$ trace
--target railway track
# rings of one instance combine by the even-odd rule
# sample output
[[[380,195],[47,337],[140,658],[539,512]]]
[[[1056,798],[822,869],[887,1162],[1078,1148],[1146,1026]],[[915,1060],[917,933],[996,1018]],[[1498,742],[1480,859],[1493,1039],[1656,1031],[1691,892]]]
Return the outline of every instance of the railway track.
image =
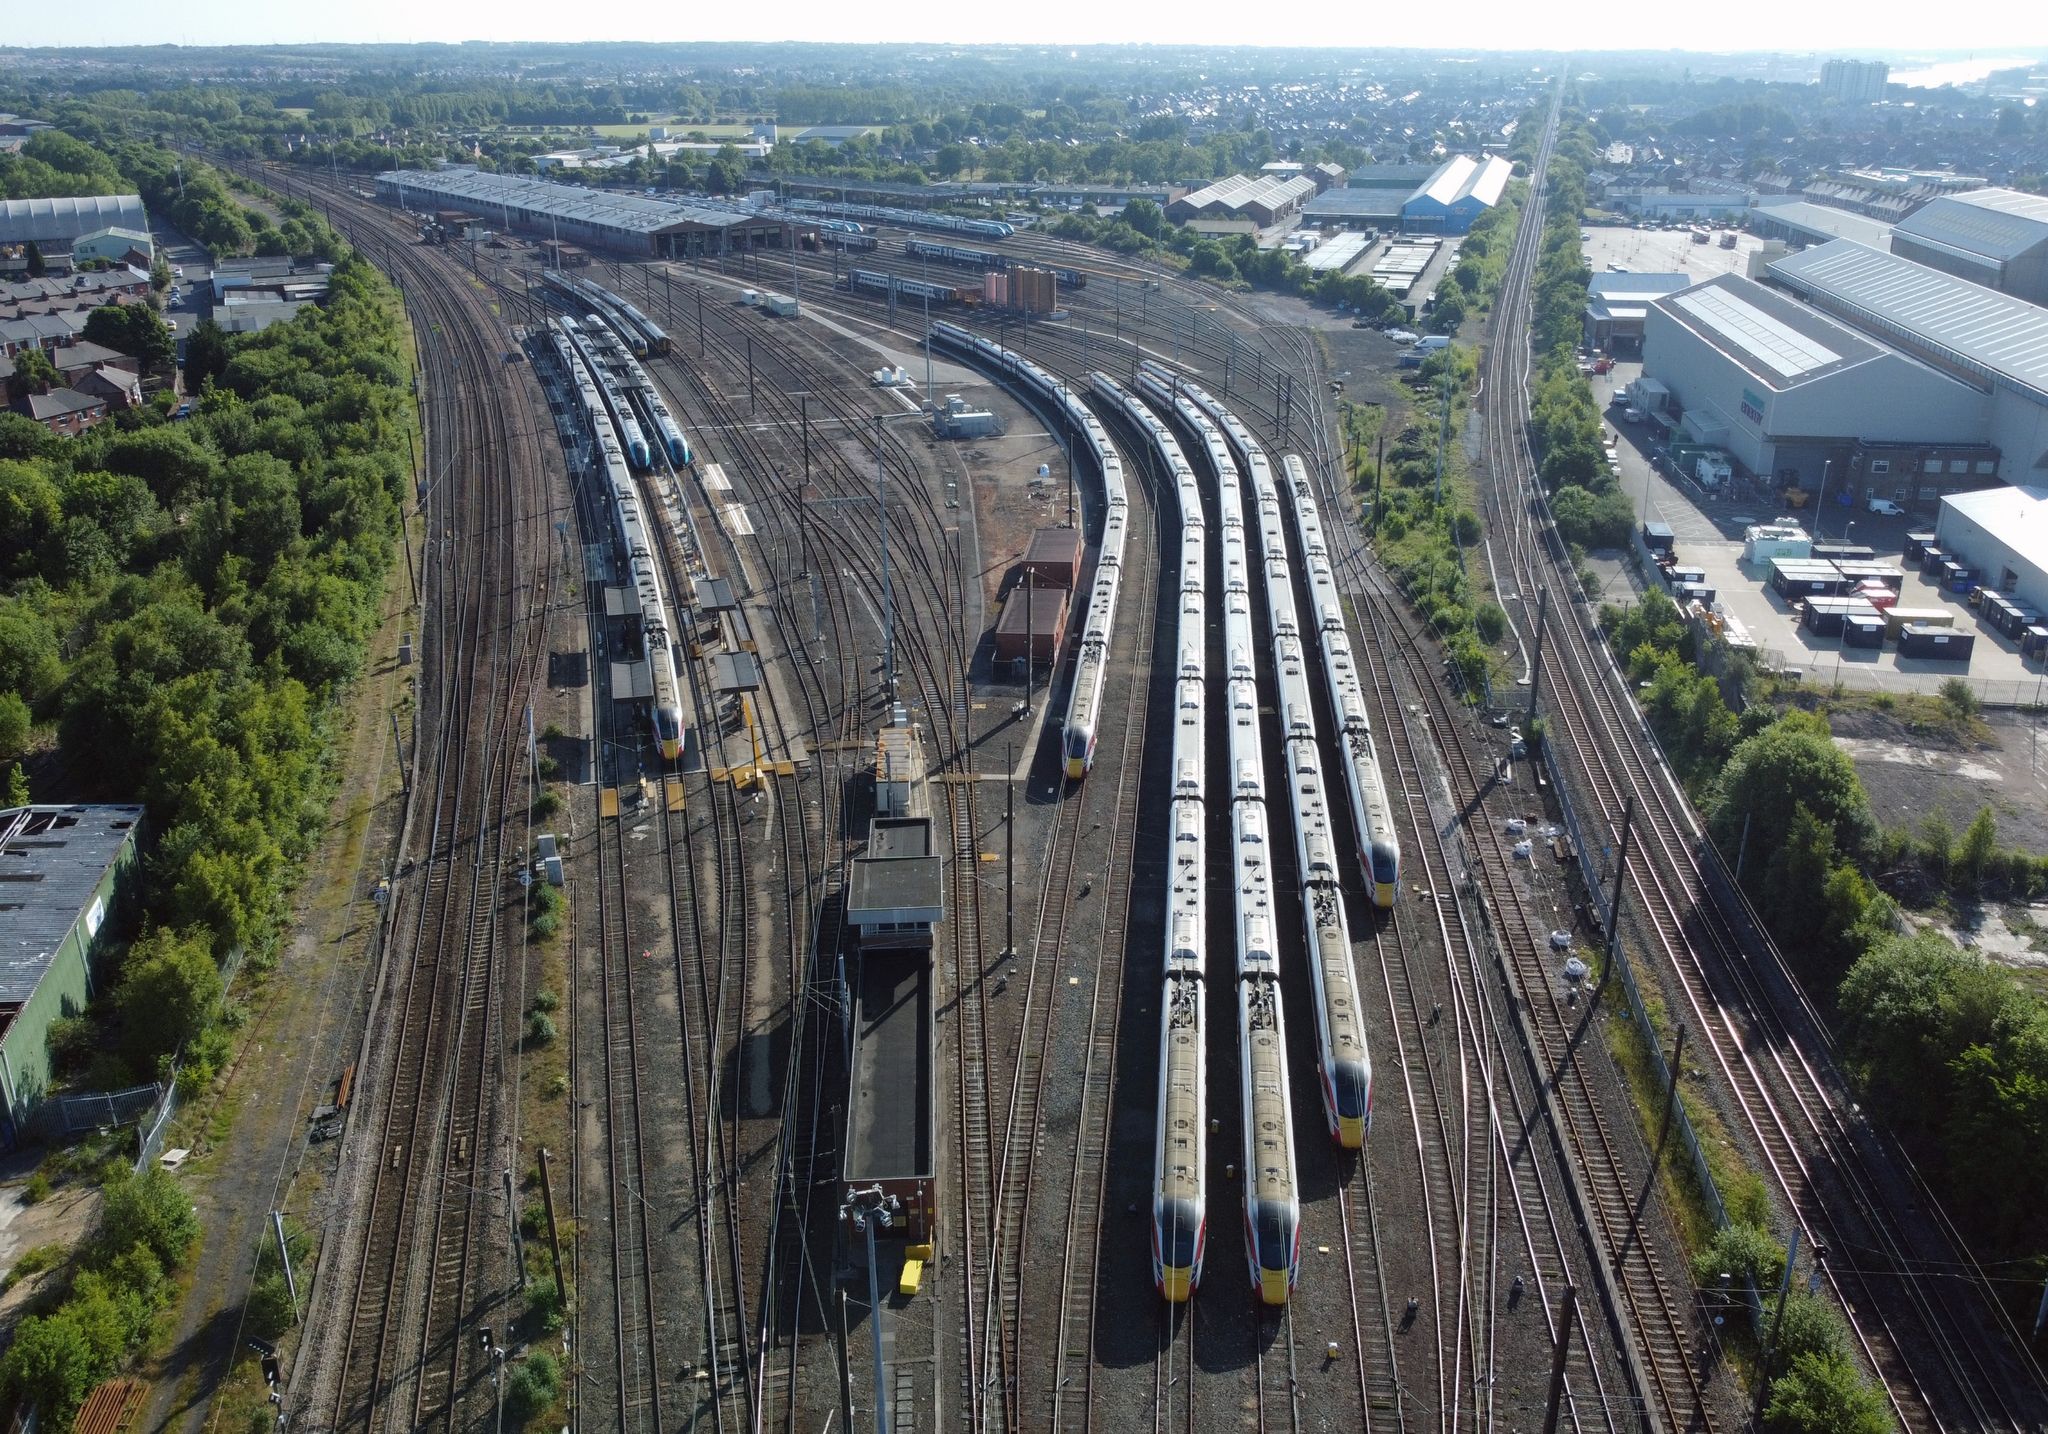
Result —
[[[1551,627],[1551,649],[1565,660],[1547,695],[1560,732],[1560,768],[1587,800],[1602,838],[1618,826],[1621,809],[1634,800],[1643,859],[1629,864],[1627,909],[1640,920],[1659,975],[1694,1033],[1705,1037],[1708,1057],[1741,1132],[1751,1141],[1767,1180],[1813,1243],[1860,1252],[1847,1268],[1823,1265],[1824,1276],[1847,1310],[1855,1339],[1884,1382],[1895,1415],[1910,1429],[2015,1429],[2039,1427],[2048,1410],[2041,1374],[1983,1277],[1900,1151],[1854,1113],[1823,1023],[1707,843],[1631,701],[1617,690],[1619,675],[1574,601]],[[1491,501],[1511,534],[1510,567],[1524,590],[1573,591],[1570,568],[1538,487],[1526,428],[1530,358],[1521,342],[1533,251],[1521,264],[1510,329],[1489,355],[1488,438],[1495,462]],[[1537,233],[1541,206],[1534,195],[1523,223]]]
[[[494,1096],[503,1075],[504,1012],[499,1004],[509,877],[519,858],[507,818],[516,806],[516,720],[537,678],[547,584],[532,579],[535,515],[546,507],[540,466],[514,442],[520,410],[496,371],[501,325],[442,262],[418,254],[390,255],[380,212],[344,204],[337,222],[366,255],[382,258],[404,289],[426,360],[431,485],[424,599],[430,622],[413,781],[424,829],[410,843],[390,914],[399,960],[386,962],[370,1049],[377,1067],[359,1087],[359,1108],[375,1113],[376,1138],[346,1150],[342,1181],[365,1192],[323,1257],[314,1309],[320,1334],[303,1354],[297,1395],[314,1418],[338,1428],[454,1426],[470,1389],[489,1373],[468,1332],[491,1257],[484,1247],[478,1214],[507,1148]]]

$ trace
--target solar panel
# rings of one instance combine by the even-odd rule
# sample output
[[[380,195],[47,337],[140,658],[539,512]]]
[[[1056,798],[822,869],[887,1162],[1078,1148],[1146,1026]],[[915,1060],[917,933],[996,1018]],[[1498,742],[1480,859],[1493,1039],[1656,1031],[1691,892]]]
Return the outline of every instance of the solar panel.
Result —
[[[1708,286],[1681,294],[1669,301],[1742,346],[1748,355],[1784,379],[1792,379],[1841,361],[1844,356],[1741,298],[1718,287]]]

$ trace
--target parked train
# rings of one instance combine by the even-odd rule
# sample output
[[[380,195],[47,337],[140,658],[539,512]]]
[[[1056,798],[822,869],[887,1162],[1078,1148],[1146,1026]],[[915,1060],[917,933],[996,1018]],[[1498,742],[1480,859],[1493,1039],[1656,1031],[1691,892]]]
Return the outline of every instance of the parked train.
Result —
[[[596,347],[638,409],[642,418],[658,435],[661,449],[675,466],[684,467],[693,460],[686,435],[669,410],[664,399],[618,334],[606,323],[585,325],[584,334]]]
[[[593,281],[552,267],[543,273],[544,285],[588,307],[614,326],[627,341],[636,357],[644,357],[649,353],[664,355],[670,351],[670,339],[666,332],[633,304]]]
[[[1080,637],[1074,677],[1062,732],[1062,763],[1068,780],[1080,780],[1092,768],[1099,735],[1100,711],[1125,557],[1128,500],[1120,457],[1099,418],[1062,379],[989,339],[947,322],[932,324],[932,338],[965,355],[998,376],[1021,385],[1036,408],[1061,415],[1071,432],[1085,445],[1103,479],[1105,509],[1094,579]]]
[[[1090,376],[1090,388],[1104,403],[1150,433],[1174,477],[1180,539],[1175,646],[1175,719],[1170,751],[1171,801],[1167,824],[1166,915],[1162,973],[1161,1034],[1151,1229],[1151,1260],[1154,1285],[1168,1302],[1186,1301],[1199,1285],[1206,1251],[1206,1081],[1205,974],[1207,946],[1205,769],[1207,752],[1206,563],[1208,522],[1204,499],[1192,471],[1163,425],[1115,381],[1099,373]]]
[[[904,251],[907,257],[926,259],[989,271],[1006,271],[1014,267],[1036,267],[1051,269],[1062,289],[1078,290],[1087,287],[1087,275],[1084,271],[1062,266],[1034,264],[1031,260],[1009,256],[999,252],[957,246],[911,237],[905,240]]]
[[[979,287],[970,288],[929,282],[873,270],[853,269],[840,279],[839,286],[856,292],[885,297],[893,292],[901,299],[928,301],[937,304],[970,304],[980,301]]]
[[[1317,1071],[1328,1132],[1344,1148],[1361,1148],[1371,1119],[1372,1075],[1326,784],[1323,779],[1324,753],[1298,618],[1278,490],[1267,453],[1240,421],[1203,390],[1183,382],[1168,383],[1169,370],[1149,364],[1138,385],[1154,401],[1170,407],[1215,450],[1225,442],[1249,480],[1262,556],[1252,566],[1263,577],[1283,755],[1287,770],[1304,933],[1317,1017]]]
[[[801,199],[785,200],[786,208],[808,215],[835,215],[845,219],[894,224],[907,228],[968,235],[985,238],[1008,238],[1016,232],[1014,226],[1002,221],[976,219],[936,212],[891,207]]]
[[[640,495],[602,397],[597,377],[564,328],[558,326],[552,336],[557,356],[574,389],[605,466],[605,482],[619,554],[631,574],[638,597],[644,648],[651,673],[653,725],[659,750],[664,760],[676,761],[684,747],[684,721],[681,701],[682,685],[675,665],[673,636],[654,543],[643,518]]]
[[[576,318],[562,317],[555,321],[588,369],[595,382],[622,447],[635,469],[644,470],[652,466],[652,453],[647,438],[615,374],[598,358],[597,345]],[[595,332],[600,326],[593,323],[592,328]]]
[[[1344,773],[1350,797],[1355,836],[1376,906],[1390,910],[1397,897],[1401,866],[1399,841],[1373,735],[1362,683],[1307,469],[1299,455],[1284,455],[1281,491],[1291,506],[1295,533],[1301,551],[1329,705],[1339,726]]]

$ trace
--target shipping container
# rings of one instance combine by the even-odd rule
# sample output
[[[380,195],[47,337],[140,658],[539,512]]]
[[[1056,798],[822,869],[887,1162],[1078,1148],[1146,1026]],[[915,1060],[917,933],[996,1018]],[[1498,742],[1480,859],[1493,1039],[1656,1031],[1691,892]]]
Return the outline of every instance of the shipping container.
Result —
[[[2018,639],[2025,630],[2039,621],[2041,615],[2035,610],[2002,593],[1985,590],[1980,610],[1985,621],[1997,631],[2008,637]]]
[[[1937,574],[1949,555],[1936,543],[1929,543],[1923,548],[1920,563],[1922,573],[1931,576]]]
[[[1875,551],[1867,546],[1847,543],[1817,543],[1813,545],[1810,555],[1813,559],[1832,561],[1840,564],[1854,562],[1866,562],[1875,559]]]
[[[1947,608],[1904,608],[1895,606],[1884,613],[1887,640],[1896,640],[1906,624],[1915,624],[1925,626],[1953,626],[1954,614]]]
[[[1919,564],[1926,548],[1936,542],[1936,534],[1932,532],[1915,532],[1906,534],[1903,555],[1905,562]]]
[[[1839,562],[1837,565],[1841,574],[1853,584],[1868,581],[1879,581],[1894,591],[1903,591],[1904,572],[1894,564],[1872,560]]]
[[[797,317],[799,308],[797,299],[787,295],[772,293],[765,296],[763,306],[769,312],[778,316],[789,317]]]
[[[1957,631],[1951,628],[1909,624],[1902,629],[1899,641],[1899,656],[1967,663],[1971,659],[1974,643],[1974,634]]]
[[[1662,522],[1647,521],[1642,524],[1642,537],[1647,548],[1653,552],[1668,552],[1673,550],[1675,543],[1675,535],[1670,525]]]
[[[1800,621],[1802,626],[1817,636],[1827,637],[1838,636],[1842,633],[1844,622],[1851,617],[1881,622],[1878,612],[1866,602],[1848,597],[1829,598],[1819,597],[1805,600],[1800,605]]]
[[[1835,565],[1807,559],[1781,559],[1772,560],[1770,581],[1773,589],[1789,600],[1816,595],[1837,595],[1843,591],[1845,582]]]
[[[1705,579],[1704,569],[1696,567],[1673,564],[1663,569],[1664,578],[1668,585],[1675,587],[1683,583],[1702,583]]]
[[[1674,600],[1682,605],[1692,602],[1699,602],[1704,607],[1711,609],[1717,598],[1717,590],[1703,582],[1690,581],[1676,585],[1673,591]]]
[[[2021,639],[2023,655],[2027,657],[2048,657],[2048,626],[2036,625],[2027,627]]]
[[[1870,648],[1881,648],[1884,636],[1884,621],[1879,617],[1848,617],[1844,622],[1841,638],[1844,647]]]
[[[1955,559],[1944,559],[1939,569],[1941,586],[1949,592],[1966,595],[1977,582],[1977,575],[1972,567]]]

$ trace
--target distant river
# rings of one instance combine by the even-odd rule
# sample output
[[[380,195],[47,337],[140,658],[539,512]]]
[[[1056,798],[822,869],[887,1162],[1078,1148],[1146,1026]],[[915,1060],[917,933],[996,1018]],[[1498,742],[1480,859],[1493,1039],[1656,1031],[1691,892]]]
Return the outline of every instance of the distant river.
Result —
[[[1889,77],[1891,84],[1914,88],[1934,88],[1946,85],[1964,85],[1981,81],[1993,73],[2036,63],[2032,58],[2018,56],[1998,56],[1945,62],[1907,71],[1894,70]]]

